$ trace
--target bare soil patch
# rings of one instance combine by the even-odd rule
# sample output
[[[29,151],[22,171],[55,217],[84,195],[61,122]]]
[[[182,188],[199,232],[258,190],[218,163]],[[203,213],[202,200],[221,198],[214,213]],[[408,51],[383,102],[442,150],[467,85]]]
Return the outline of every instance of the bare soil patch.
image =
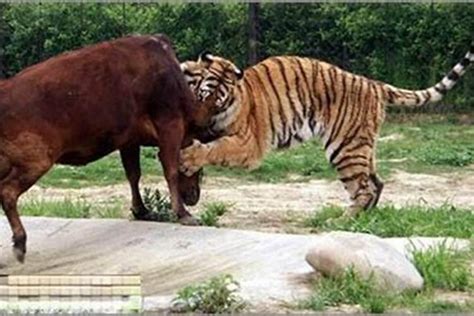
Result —
[[[349,205],[348,197],[339,181],[313,180],[307,182],[275,183],[262,183],[246,182],[236,179],[207,177],[202,186],[202,197],[200,203],[191,209],[196,212],[203,209],[206,203],[218,201],[230,204],[229,211],[220,220],[221,226],[242,229],[275,232],[302,233],[306,231],[301,224],[302,218],[326,205],[333,204],[343,206]],[[385,180],[385,186],[380,203],[388,203],[400,206],[408,204],[423,204],[435,206],[447,203],[458,206],[474,208],[474,170],[467,170],[461,173],[454,173],[434,175],[422,174],[415,174],[399,171],[395,172],[390,178]],[[125,218],[128,214],[130,194],[128,184],[124,183],[116,185],[75,189],[42,188],[35,185],[22,199],[83,199],[92,204],[123,203],[123,213]],[[163,192],[167,192],[166,183],[161,179],[156,180],[148,178],[142,181],[142,187],[159,188]]]

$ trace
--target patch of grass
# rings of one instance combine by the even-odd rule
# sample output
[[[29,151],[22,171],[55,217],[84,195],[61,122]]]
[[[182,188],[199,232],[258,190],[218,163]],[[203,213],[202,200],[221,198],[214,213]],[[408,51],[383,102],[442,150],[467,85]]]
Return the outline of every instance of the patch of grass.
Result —
[[[434,173],[454,171],[460,168],[474,163],[474,143],[471,141],[474,135],[474,126],[470,125],[463,126],[458,124],[447,122],[416,122],[401,124],[386,124],[383,129],[381,137],[393,134],[398,134],[403,137],[397,140],[384,142],[379,142],[378,146],[377,157],[380,162],[379,165],[387,169],[397,168],[411,172],[418,172]],[[396,161],[405,158],[405,161]]]
[[[205,204],[205,209],[199,214],[199,218],[202,224],[208,226],[218,226],[218,222],[219,218],[227,212],[230,205],[226,203],[220,202],[213,202]]]
[[[450,250],[443,244],[438,247],[433,248],[423,252],[419,251],[413,252],[413,258],[415,266],[422,276],[424,280],[424,285],[427,290],[439,289],[457,291],[465,291],[469,289],[474,289],[474,282],[470,266],[471,262],[474,258],[472,251],[458,252],[454,252]]]
[[[153,190],[149,188],[144,188],[143,201],[145,206],[148,210],[152,212],[157,221],[162,222],[176,222],[177,218],[176,214],[172,210],[171,203],[168,197],[161,195],[161,192],[157,189]]]
[[[389,205],[382,206],[369,211],[361,212],[357,218],[339,218],[335,220],[330,220],[338,217],[343,213],[343,209],[334,206],[326,207],[306,220],[306,225],[313,228],[317,231],[342,230],[354,232],[359,232],[368,233],[384,237],[425,236],[445,236],[461,238],[471,238],[474,233],[474,211],[460,208],[446,204],[439,207],[431,207],[415,205],[407,206],[401,208]]]
[[[474,311],[474,307],[471,302],[463,303],[440,300],[436,298],[433,289],[446,289],[446,284],[437,282],[431,283],[425,279],[425,287],[421,292],[407,291],[398,295],[377,289],[372,277],[368,279],[363,279],[352,269],[348,269],[342,275],[335,277],[323,277],[314,284],[313,294],[307,299],[299,302],[297,307],[301,309],[309,309],[317,311],[323,311],[330,307],[335,307],[343,304],[348,305],[359,305],[364,312],[373,313],[382,313],[392,310],[408,310],[426,313],[437,313]],[[440,262],[440,261],[449,262],[450,267],[456,269],[463,269],[467,266],[458,262],[454,262],[446,258],[445,254],[436,253],[432,257],[436,257],[435,261]],[[426,274],[431,276],[438,280],[441,275],[439,271]],[[451,287],[447,288],[466,291],[467,287],[460,286]],[[462,255],[462,253],[452,253],[451,256]],[[459,281],[455,281],[451,285],[455,284],[459,285],[464,283],[455,283]],[[448,276],[449,280],[454,280],[453,278]]]
[[[20,210],[22,215],[31,216],[59,217],[66,218],[117,218],[121,217],[121,208],[117,205],[112,205],[104,207],[94,206],[83,200],[73,200],[65,198],[60,200],[29,200],[20,204]]]
[[[303,308],[321,311],[330,306],[337,306],[343,304],[356,305],[360,305],[365,312],[376,313],[383,313],[391,303],[391,298],[385,295],[376,289],[373,278],[366,280],[362,279],[353,269],[347,269],[342,275],[335,277],[322,277],[315,285],[315,292],[308,300],[304,301],[299,306]]]
[[[471,140],[474,136],[474,125],[460,125],[448,119],[440,120],[433,120],[423,116],[419,121],[397,122],[398,123],[386,122],[382,128],[381,137],[392,135],[401,136],[391,140],[377,142],[377,153],[378,169],[381,176],[386,177],[395,169],[413,172],[434,173],[455,171],[474,163],[474,144]],[[275,182],[288,181],[303,181],[315,178],[323,178],[336,179],[337,173],[329,164],[325,156],[321,142],[316,139],[312,139],[299,146],[286,150],[275,150],[268,154],[259,168],[251,171],[240,168],[206,167],[206,173],[212,176],[235,177],[253,181]],[[108,185],[126,181],[119,155],[116,152],[95,162],[82,167],[56,166],[38,183],[43,186],[49,186],[71,188],[77,188],[94,185]],[[143,148],[141,156],[142,175],[147,176],[162,176],[161,166],[156,157],[157,148]]]
[[[241,311],[245,308],[245,302],[237,294],[240,287],[238,282],[234,280],[232,276],[228,275],[224,275],[212,278],[208,281],[200,284],[192,285],[186,287],[178,291],[177,296],[174,300],[174,311],[187,313],[194,312],[210,314],[235,313]]]
[[[126,181],[126,177],[123,168],[118,151],[87,165],[78,167],[63,165],[56,165],[39,181],[39,185],[45,187],[75,188],[79,188],[96,185],[110,185]],[[142,148],[141,153],[141,167],[143,175],[160,176],[162,175],[161,165],[156,158],[156,149],[152,148]]]
[[[443,313],[466,312],[473,311],[474,307],[471,303],[467,302],[462,303],[437,299],[432,291],[422,290],[424,291],[418,292],[408,291],[400,295],[391,297],[391,310],[409,310],[413,312],[426,313]]]

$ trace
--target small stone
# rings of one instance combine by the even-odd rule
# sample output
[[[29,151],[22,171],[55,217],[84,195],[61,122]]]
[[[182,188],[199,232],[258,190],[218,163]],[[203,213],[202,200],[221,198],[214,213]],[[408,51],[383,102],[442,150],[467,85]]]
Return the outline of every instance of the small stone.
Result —
[[[410,289],[413,290],[420,290],[423,286],[423,279],[417,270],[404,254],[401,253],[381,238],[369,234],[345,232],[332,232],[316,237],[314,245],[309,251],[306,256],[306,261],[317,271],[329,276],[336,276],[341,274],[347,269],[351,267],[357,272],[360,277],[367,279],[372,275],[378,288],[395,292],[399,292]]]

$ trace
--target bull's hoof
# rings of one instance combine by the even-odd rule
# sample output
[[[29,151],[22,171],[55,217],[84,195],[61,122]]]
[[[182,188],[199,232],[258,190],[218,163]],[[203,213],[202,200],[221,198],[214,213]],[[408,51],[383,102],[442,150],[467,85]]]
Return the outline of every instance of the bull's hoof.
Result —
[[[145,208],[141,209],[143,208],[138,209],[133,207],[129,210],[131,210],[133,217],[135,220],[152,221],[157,221],[158,219],[158,215],[155,213]]]
[[[201,224],[201,222],[196,218],[191,215],[187,215],[183,217],[182,216],[179,220],[179,223],[186,226],[200,226]]]
[[[24,252],[20,249],[13,247],[13,252],[15,256],[15,257],[20,263],[24,263],[25,259],[25,252]]]
[[[146,221],[161,221],[161,218],[159,214],[150,211],[150,212],[145,213],[141,213],[137,214],[138,213],[133,213],[133,216],[135,220]]]
[[[12,249],[16,259],[21,263],[24,263],[25,259],[26,249],[26,243],[24,242],[15,242]]]

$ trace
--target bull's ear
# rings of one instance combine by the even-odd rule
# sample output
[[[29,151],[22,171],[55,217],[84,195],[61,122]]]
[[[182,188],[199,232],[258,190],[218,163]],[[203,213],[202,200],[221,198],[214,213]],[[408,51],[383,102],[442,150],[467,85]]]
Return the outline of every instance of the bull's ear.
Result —
[[[198,59],[198,63],[210,64],[213,61],[214,57],[211,52],[210,52],[206,50],[202,52],[199,55]]]
[[[244,73],[241,69],[237,68],[235,68],[234,72],[235,72],[237,79],[240,80],[243,78],[244,74]]]

